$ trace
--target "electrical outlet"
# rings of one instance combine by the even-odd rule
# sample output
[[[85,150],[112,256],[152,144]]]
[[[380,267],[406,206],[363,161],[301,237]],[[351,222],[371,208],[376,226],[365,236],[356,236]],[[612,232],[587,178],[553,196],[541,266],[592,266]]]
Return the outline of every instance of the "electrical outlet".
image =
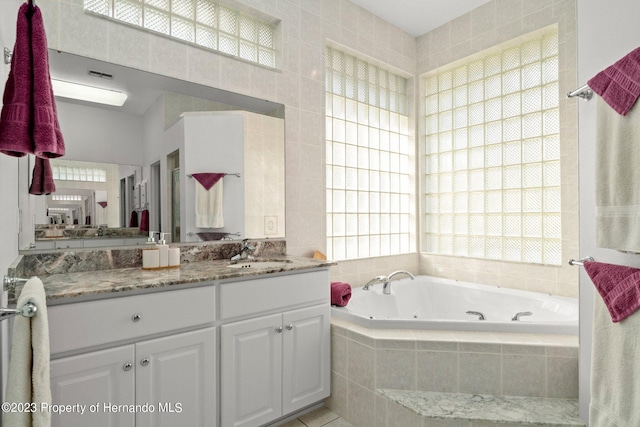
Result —
[[[264,234],[267,235],[273,235],[277,234],[278,222],[278,217],[276,216],[265,216],[264,219]]]

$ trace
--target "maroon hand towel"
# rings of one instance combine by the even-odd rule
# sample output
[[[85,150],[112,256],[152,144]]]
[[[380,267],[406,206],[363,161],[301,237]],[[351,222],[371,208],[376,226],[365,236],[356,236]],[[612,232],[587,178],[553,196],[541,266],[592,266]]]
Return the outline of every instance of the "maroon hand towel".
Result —
[[[29,189],[29,193],[35,195],[45,195],[53,193],[56,189],[51,168],[49,159],[43,159],[37,156],[36,158],[32,176],[32,181]]]
[[[145,209],[141,212],[140,225],[139,230],[148,232],[149,230],[149,211]]]
[[[133,210],[131,213],[129,224],[129,227],[138,227],[138,220],[137,211]]]
[[[351,287],[348,283],[340,282],[331,282],[331,304],[339,306],[346,306],[349,301],[351,297]]]
[[[33,132],[34,154],[44,158],[54,158],[63,156],[65,152],[65,145],[58,121],[56,106],[51,83],[49,68],[47,42],[43,19],[39,7],[34,6],[31,18],[31,46],[33,66]]]
[[[610,264],[595,262],[585,262],[584,267],[608,309],[613,322],[619,322],[635,312],[640,306],[640,269]]]
[[[25,2],[19,9],[17,20],[16,40],[13,51],[10,71],[4,90],[2,110],[0,114],[0,152],[11,156],[20,157],[34,152],[32,130],[31,132],[32,114],[32,61],[30,41],[29,5]]]
[[[106,208],[108,203],[107,201],[101,201],[96,203],[102,207],[102,208]]]
[[[208,190],[216,183],[227,174],[223,173],[196,173],[191,176],[195,179],[207,190]]]
[[[632,108],[640,94],[640,48],[637,48],[619,60],[614,64],[603,70],[588,81],[588,85],[592,90],[603,98],[615,111],[624,116]]]

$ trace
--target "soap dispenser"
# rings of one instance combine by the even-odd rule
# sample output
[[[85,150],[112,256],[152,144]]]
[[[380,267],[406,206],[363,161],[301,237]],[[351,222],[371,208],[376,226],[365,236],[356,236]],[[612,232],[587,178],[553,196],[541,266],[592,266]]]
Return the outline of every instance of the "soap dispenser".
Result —
[[[169,263],[169,247],[166,243],[165,236],[170,233],[159,232],[160,238],[157,248],[159,249],[159,264],[160,268],[168,267]]]
[[[155,245],[156,243],[155,238],[155,234],[159,233],[155,231],[149,231],[149,234],[148,239],[146,242],[147,245]]]

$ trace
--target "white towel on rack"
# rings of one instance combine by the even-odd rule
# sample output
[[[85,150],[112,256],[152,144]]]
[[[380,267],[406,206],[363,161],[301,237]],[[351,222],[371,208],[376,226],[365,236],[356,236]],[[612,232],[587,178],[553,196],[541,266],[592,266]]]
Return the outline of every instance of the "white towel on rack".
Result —
[[[612,109],[599,95],[596,99],[596,221],[596,242],[598,247],[630,251],[640,252],[640,167],[640,149],[640,107],[636,106],[630,110],[626,116],[622,116]]]
[[[31,302],[38,308],[35,317],[28,318],[19,315],[14,318],[14,323],[9,366],[6,398],[6,402],[22,403],[31,402],[35,404],[36,412],[18,411],[4,413],[4,426],[9,427],[49,427],[51,423],[51,415],[49,411],[40,411],[43,403],[51,405],[49,331],[46,304],[46,298],[42,282],[38,277],[33,277],[25,283],[17,302],[17,307],[22,308],[27,302]]]
[[[640,358],[636,355],[638,338],[640,331],[640,314],[636,313],[618,323],[611,322],[611,316],[602,299],[596,295],[594,302],[593,337],[591,372],[590,427],[625,427],[640,426]]]
[[[201,228],[220,228],[224,227],[223,205],[223,179],[220,179],[208,190],[195,179],[195,199],[196,227]]]

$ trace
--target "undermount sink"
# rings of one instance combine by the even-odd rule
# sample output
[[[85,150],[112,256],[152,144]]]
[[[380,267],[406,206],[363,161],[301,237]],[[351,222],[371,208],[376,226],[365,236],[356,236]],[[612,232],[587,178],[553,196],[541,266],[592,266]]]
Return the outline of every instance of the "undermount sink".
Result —
[[[286,267],[291,261],[273,261],[251,260],[246,260],[238,263],[227,265],[231,268],[242,269],[265,269]]]

